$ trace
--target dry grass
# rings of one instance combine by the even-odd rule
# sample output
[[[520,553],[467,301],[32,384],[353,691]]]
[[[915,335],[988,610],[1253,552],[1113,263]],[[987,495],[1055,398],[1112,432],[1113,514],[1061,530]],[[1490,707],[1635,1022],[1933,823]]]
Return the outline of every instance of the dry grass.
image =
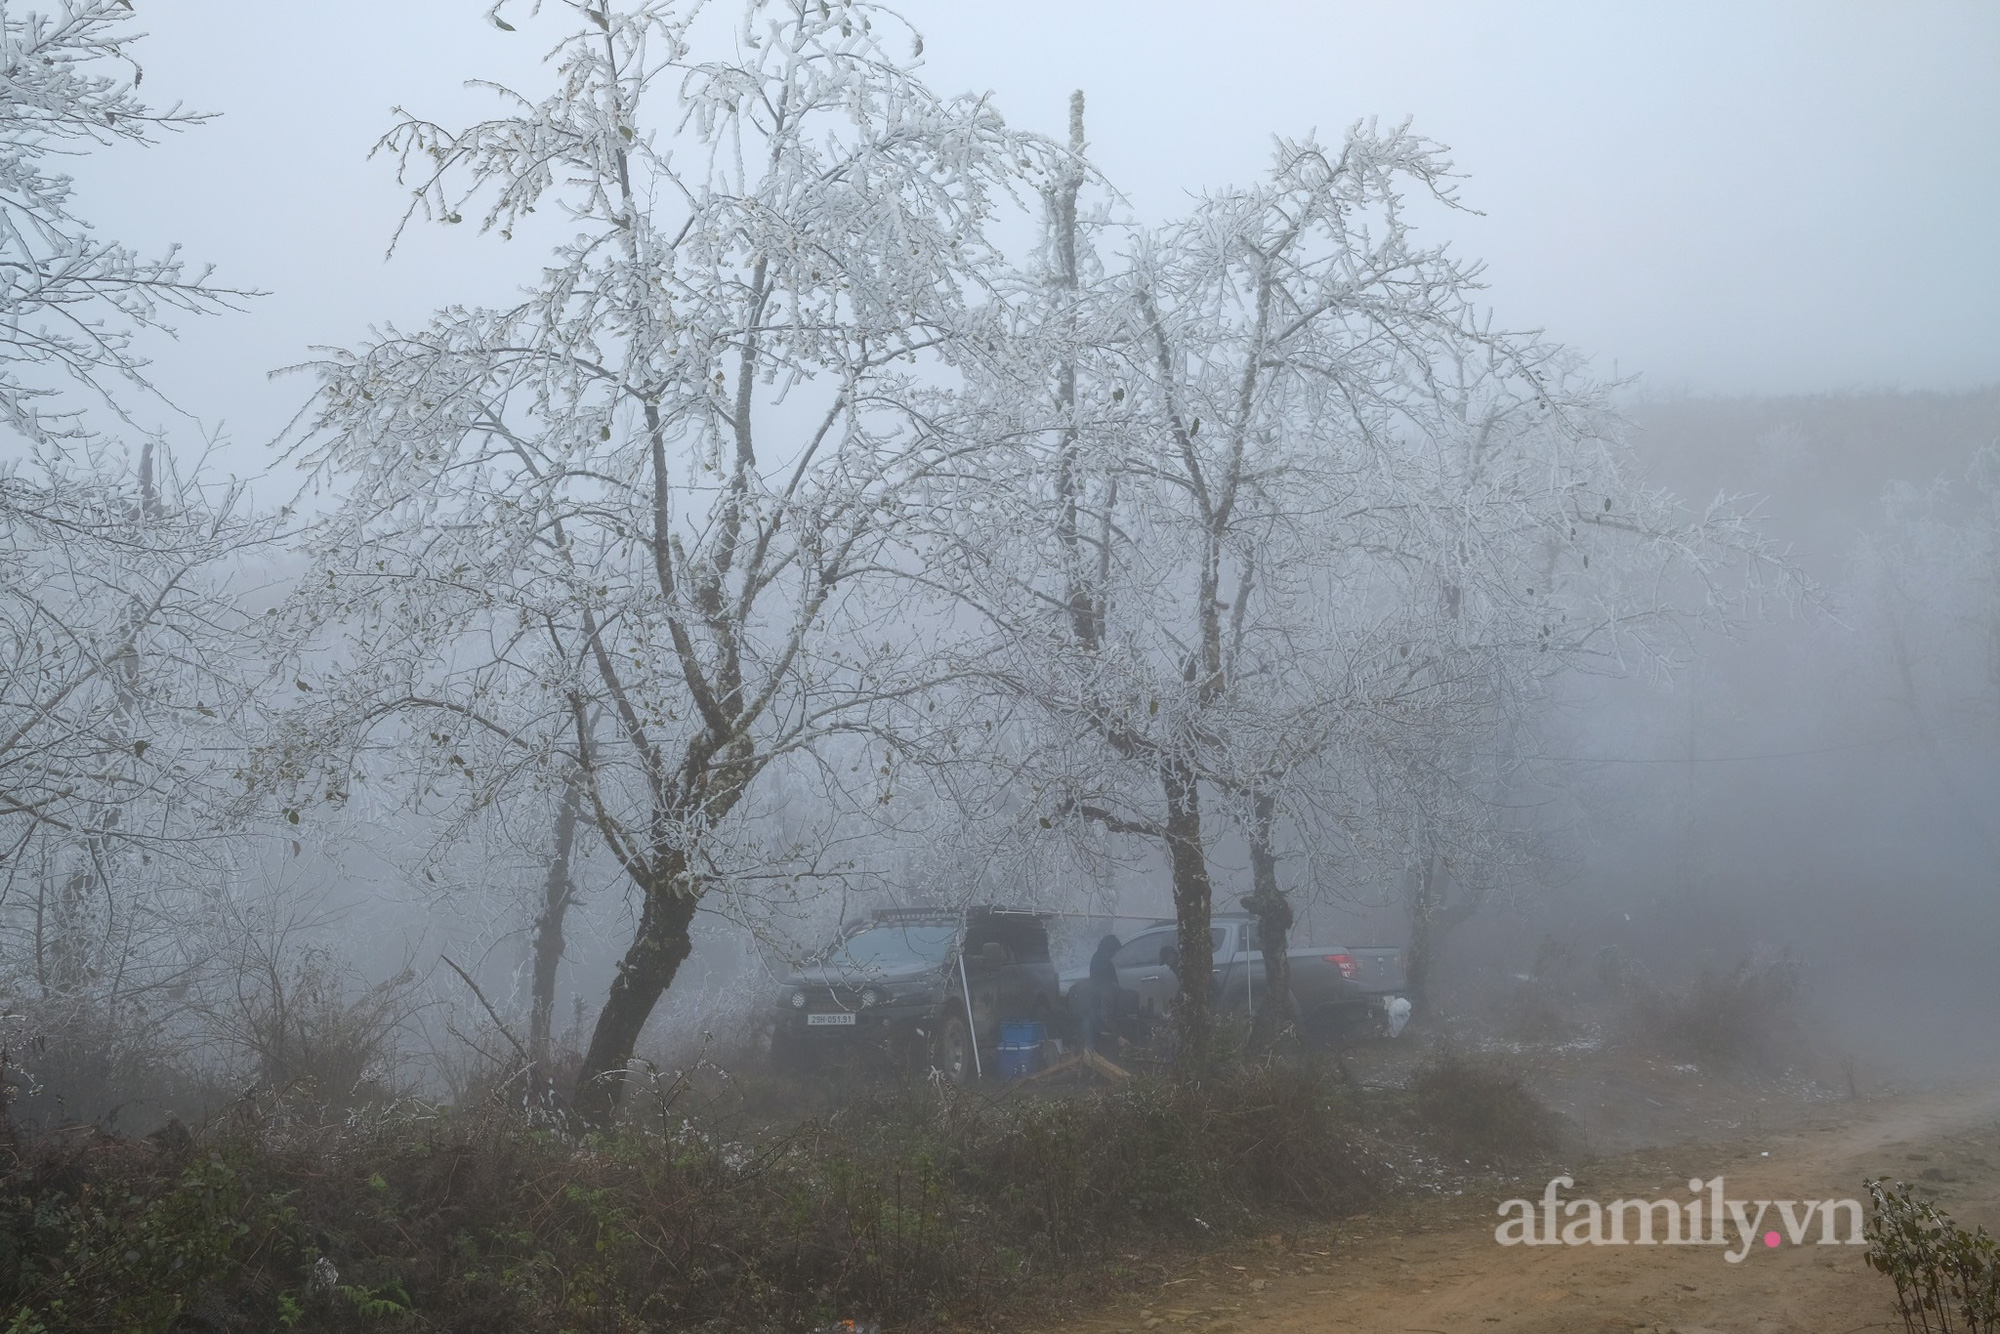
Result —
[[[1555,1150],[1560,1126],[1556,1116],[1526,1089],[1519,1078],[1496,1065],[1447,1051],[1413,1074],[1409,1084],[1413,1108],[1421,1124],[1456,1156],[1491,1165],[1524,1162]]]
[[[1725,971],[1706,966],[1692,983],[1677,989],[1641,989],[1635,997],[1636,1015],[1641,1030],[1672,1054],[1710,1065],[1773,1074],[1807,1057],[1809,1046],[1793,1005],[1801,987],[1801,969],[1788,955],[1743,960]]]
[[[921,1326],[986,1314],[1139,1240],[1207,1238],[1348,1211],[1376,1190],[1353,1145],[1370,1119],[1394,1119],[1312,1066],[1243,1069],[1189,1089],[1158,1081],[1061,1100],[1003,1102],[919,1083],[871,1092],[838,1109],[773,1127],[707,1108],[684,1112],[685,1084],[666,1086],[615,1133],[576,1141],[498,1110],[456,1114],[414,1106],[354,1113],[336,1122],[269,1101],[245,1101],[191,1135],[133,1141],[88,1131],[47,1136],[8,1151],[0,1193],[0,1304],[17,1315],[9,1331],[359,1329],[397,1325],[449,1331],[799,1329],[846,1316]]]

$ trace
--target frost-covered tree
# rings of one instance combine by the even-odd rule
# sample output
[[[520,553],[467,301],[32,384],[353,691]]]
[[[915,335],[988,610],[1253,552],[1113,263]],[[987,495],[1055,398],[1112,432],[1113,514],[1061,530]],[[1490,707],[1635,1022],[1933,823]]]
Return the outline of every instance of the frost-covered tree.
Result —
[[[203,580],[241,533],[235,496],[212,493],[174,471],[153,439],[141,444],[136,465],[105,427],[122,423],[137,400],[160,403],[131,340],[142,330],[166,330],[173,313],[213,313],[246,294],[212,285],[207,270],[190,276],[173,250],[152,261],[100,236],[73,209],[71,178],[49,170],[48,159],[118,142],[148,143],[160,129],[179,129],[201,118],[176,107],[160,113],[140,101],[130,7],[115,0],[83,0],[47,14],[16,4],[0,5],[0,328],[0,428],[12,441],[0,463],[0,524],[7,548],[0,603],[9,657],[0,727],[0,818],[12,820],[10,845],[28,846],[38,831],[98,829],[132,793],[162,781],[166,768],[147,778],[115,775],[104,748],[120,730],[116,752],[158,745],[150,729],[108,722],[154,690],[156,669],[198,659],[211,621],[229,616]],[[211,717],[220,687],[211,681],[205,693]]]
[[[49,159],[121,142],[146,144],[161,130],[179,130],[204,118],[177,105],[162,112],[144,104],[137,92],[143,74],[133,55],[132,7],[121,0],[65,0],[52,15],[12,2],[0,5],[0,329],[0,418],[25,442],[43,446],[97,435],[84,414],[95,406],[122,417],[121,391],[151,391],[132,340],[140,330],[167,330],[174,315],[211,313],[248,294],[214,285],[208,269],[190,273],[175,249],[150,260],[119,243],[101,238],[73,209],[73,180],[49,167]]]
[[[1273,678],[1304,677],[1292,697],[1335,701],[1336,730],[1322,733],[1302,723],[1282,736],[1273,773],[1301,762],[1299,802],[1321,818],[1300,828],[1300,842],[1327,850],[1328,836],[1365,862],[1399,864],[1410,929],[1409,964],[1413,992],[1426,991],[1440,936],[1496,887],[1529,872],[1537,830],[1518,821],[1525,792],[1547,792],[1561,781],[1536,764],[1538,721],[1563,676],[1672,669],[1699,650],[1699,633],[1726,633],[1767,594],[1800,592],[1796,575],[1744,507],[1725,497],[1698,511],[1643,481],[1602,384],[1590,380],[1576,355],[1530,336],[1498,335],[1477,324],[1434,343],[1421,397],[1408,398],[1382,440],[1390,445],[1398,485],[1371,498],[1373,538],[1339,539],[1343,569],[1334,576],[1349,633],[1315,661],[1339,664],[1341,676],[1330,680],[1307,664],[1266,665]],[[1333,789],[1369,817],[1339,816],[1312,787],[1332,780],[1326,757],[1339,757],[1345,775]]]
[[[981,524],[977,507],[965,505],[963,579],[994,617],[998,642],[985,675],[1001,692],[1032,703],[1051,725],[1058,752],[1079,740],[1092,759],[1061,759],[1036,793],[1045,820],[1078,820],[1156,841],[1169,866],[1184,965],[1177,1024],[1190,1067],[1202,1065],[1208,1036],[1206,969],[1213,890],[1207,864],[1202,791],[1230,772],[1227,713],[1248,696],[1232,689],[1231,658],[1298,653],[1324,623],[1257,585],[1289,580],[1289,571],[1259,567],[1259,552],[1283,534],[1327,523],[1360,484],[1364,520],[1387,491],[1364,494],[1376,462],[1364,449],[1393,427],[1401,397],[1422,393],[1422,358],[1460,323],[1465,277],[1442,251],[1414,250],[1400,221],[1401,189],[1440,187],[1444,164],[1432,146],[1404,132],[1357,131],[1337,156],[1309,143],[1284,146],[1267,185],[1211,195],[1187,222],[1135,238],[1121,271],[1095,271],[1078,242],[1074,179],[1052,210],[1051,278],[1021,348],[1046,360],[1044,402],[1022,410],[1015,511]],[[992,386],[1001,399],[1034,373],[1019,369]]]
[[[416,185],[416,212],[447,224],[472,215],[499,235],[561,233],[534,286],[515,305],[440,311],[429,324],[323,358],[302,448],[339,503],[319,530],[293,612],[329,661],[300,657],[301,714],[276,776],[343,798],[365,745],[391,744],[420,801],[459,819],[581,776],[582,815],[637,897],[637,923],[591,1035],[575,1103],[588,1121],[609,1117],[641,1028],[687,956],[697,910],[742,905],[788,850],[761,846],[744,814],[773,770],[844,782],[815,758],[831,736],[875,731],[923,682],[907,665],[923,640],[898,579],[922,563],[906,548],[901,517],[912,480],[952,468],[977,445],[948,386],[967,347],[990,335],[977,302],[993,256],[984,230],[1013,183],[1046,155],[977,100],[936,97],[910,71],[914,37],[874,6],[817,0],[754,0],[731,33],[720,10],[667,2],[608,5],[574,0],[546,7],[569,25],[550,57],[552,88],[536,96],[502,89],[503,115],[459,130],[408,117],[382,141]]]
[[[157,941],[179,965],[189,917],[180,901],[193,884],[216,885],[217,844],[243,722],[245,626],[229,577],[245,548],[266,538],[269,530],[238,517],[238,497],[210,493],[163,468],[156,477],[150,448],[133,472],[94,452],[75,468],[9,465],[0,473],[0,755],[0,927],[10,936],[6,953],[44,998],[94,995],[100,983],[127,990],[152,971],[136,962]]]
[[[1183,959],[1178,1027],[1190,1068],[1201,1067],[1208,1038],[1206,967],[1214,887],[1206,857],[1218,807],[1242,821],[1256,852],[1253,900],[1284,944],[1272,838],[1278,821],[1334,818],[1336,829],[1401,811],[1417,826],[1395,834],[1416,860],[1443,847],[1440,818],[1464,806],[1458,748],[1473,748],[1556,671],[1662,652],[1690,619],[1724,612],[1721,566],[1745,560],[1758,575],[1771,553],[1733,510],[1693,517],[1631,479],[1600,388],[1565,350],[1493,327],[1476,305],[1477,269],[1418,241],[1405,215],[1409,191],[1453,204],[1451,165],[1440,147],[1407,130],[1357,126],[1339,147],[1284,141],[1264,183],[1210,194],[1185,222],[1132,236],[1122,266],[1103,265],[1078,246],[1074,186],[1055,200],[1045,281],[1023,305],[1015,351],[987,386],[1020,443],[1002,505],[951,505],[960,541],[959,583],[991,621],[994,639],[967,668],[1033,721],[1037,818],[1152,840],[1168,862]],[[1420,968],[1433,909],[1420,893],[1410,903]],[[1691,602],[1661,597],[1662,580],[1690,579]],[[1376,795],[1363,804],[1342,791],[1365,780]]]
[[[130,8],[113,0],[81,0],[45,13],[14,3],[0,5],[0,644],[0,954],[7,966],[0,984],[57,1023],[84,1010],[139,1036],[148,1001],[184,989],[225,853],[217,844],[243,706],[241,659],[246,643],[234,562],[270,536],[269,525],[246,515],[240,493],[176,468],[164,443],[148,437],[134,452],[116,438],[142,404],[163,407],[132,340],[143,330],[167,331],[174,315],[219,311],[243,296],[186,269],[173,251],[150,261],[98,235],[76,210],[70,178],[50,169],[50,159],[120,142],[141,143],[200,119],[177,108],[157,112],[139,100]]]

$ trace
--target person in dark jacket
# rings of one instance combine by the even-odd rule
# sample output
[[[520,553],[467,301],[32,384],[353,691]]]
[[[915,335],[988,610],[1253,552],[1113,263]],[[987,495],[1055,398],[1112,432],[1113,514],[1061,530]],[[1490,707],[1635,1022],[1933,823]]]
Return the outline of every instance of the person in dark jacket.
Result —
[[[1115,934],[1106,934],[1101,939],[1092,958],[1089,968],[1090,979],[1115,990],[1119,986],[1114,957],[1123,944]]]
[[[1114,957],[1123,944],[1115,934],[1107,934],[1101,939],[1091,960],[1087,979],[1072,990],[1084,992],[1081,999],[1082,1040],[1092,1051],[1101,1051],[1105,1044],[1105,1030],[1113,1017],[1119,984]]]

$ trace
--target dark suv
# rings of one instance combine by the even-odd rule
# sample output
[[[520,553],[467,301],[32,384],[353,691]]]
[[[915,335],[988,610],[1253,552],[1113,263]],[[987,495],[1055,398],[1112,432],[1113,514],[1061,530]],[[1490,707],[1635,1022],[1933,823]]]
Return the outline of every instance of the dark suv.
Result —
[[[1060,985],[1049,955],[1044,914],[996,907],[964,909],[899,909],[879,911],[846,927],[821,955],[785,979],[777,1000],[771,1047],[774,1065],[793,1066],[861,1059],[874,1050],[933,1066],[963,1083],[991,1065],[1003,1022],[1037,1021],[1052,1025],[1060,1009]]]

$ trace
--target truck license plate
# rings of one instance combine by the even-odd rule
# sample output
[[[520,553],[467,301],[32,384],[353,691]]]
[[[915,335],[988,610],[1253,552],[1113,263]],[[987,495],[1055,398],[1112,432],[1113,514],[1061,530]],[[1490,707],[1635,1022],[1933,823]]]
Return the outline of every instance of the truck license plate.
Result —
[[[853,1026],[856,1022],[856,1015],[850,1011],[839,1013],[816,1013],[807,1015],[807,1027],[827,1026]]]

